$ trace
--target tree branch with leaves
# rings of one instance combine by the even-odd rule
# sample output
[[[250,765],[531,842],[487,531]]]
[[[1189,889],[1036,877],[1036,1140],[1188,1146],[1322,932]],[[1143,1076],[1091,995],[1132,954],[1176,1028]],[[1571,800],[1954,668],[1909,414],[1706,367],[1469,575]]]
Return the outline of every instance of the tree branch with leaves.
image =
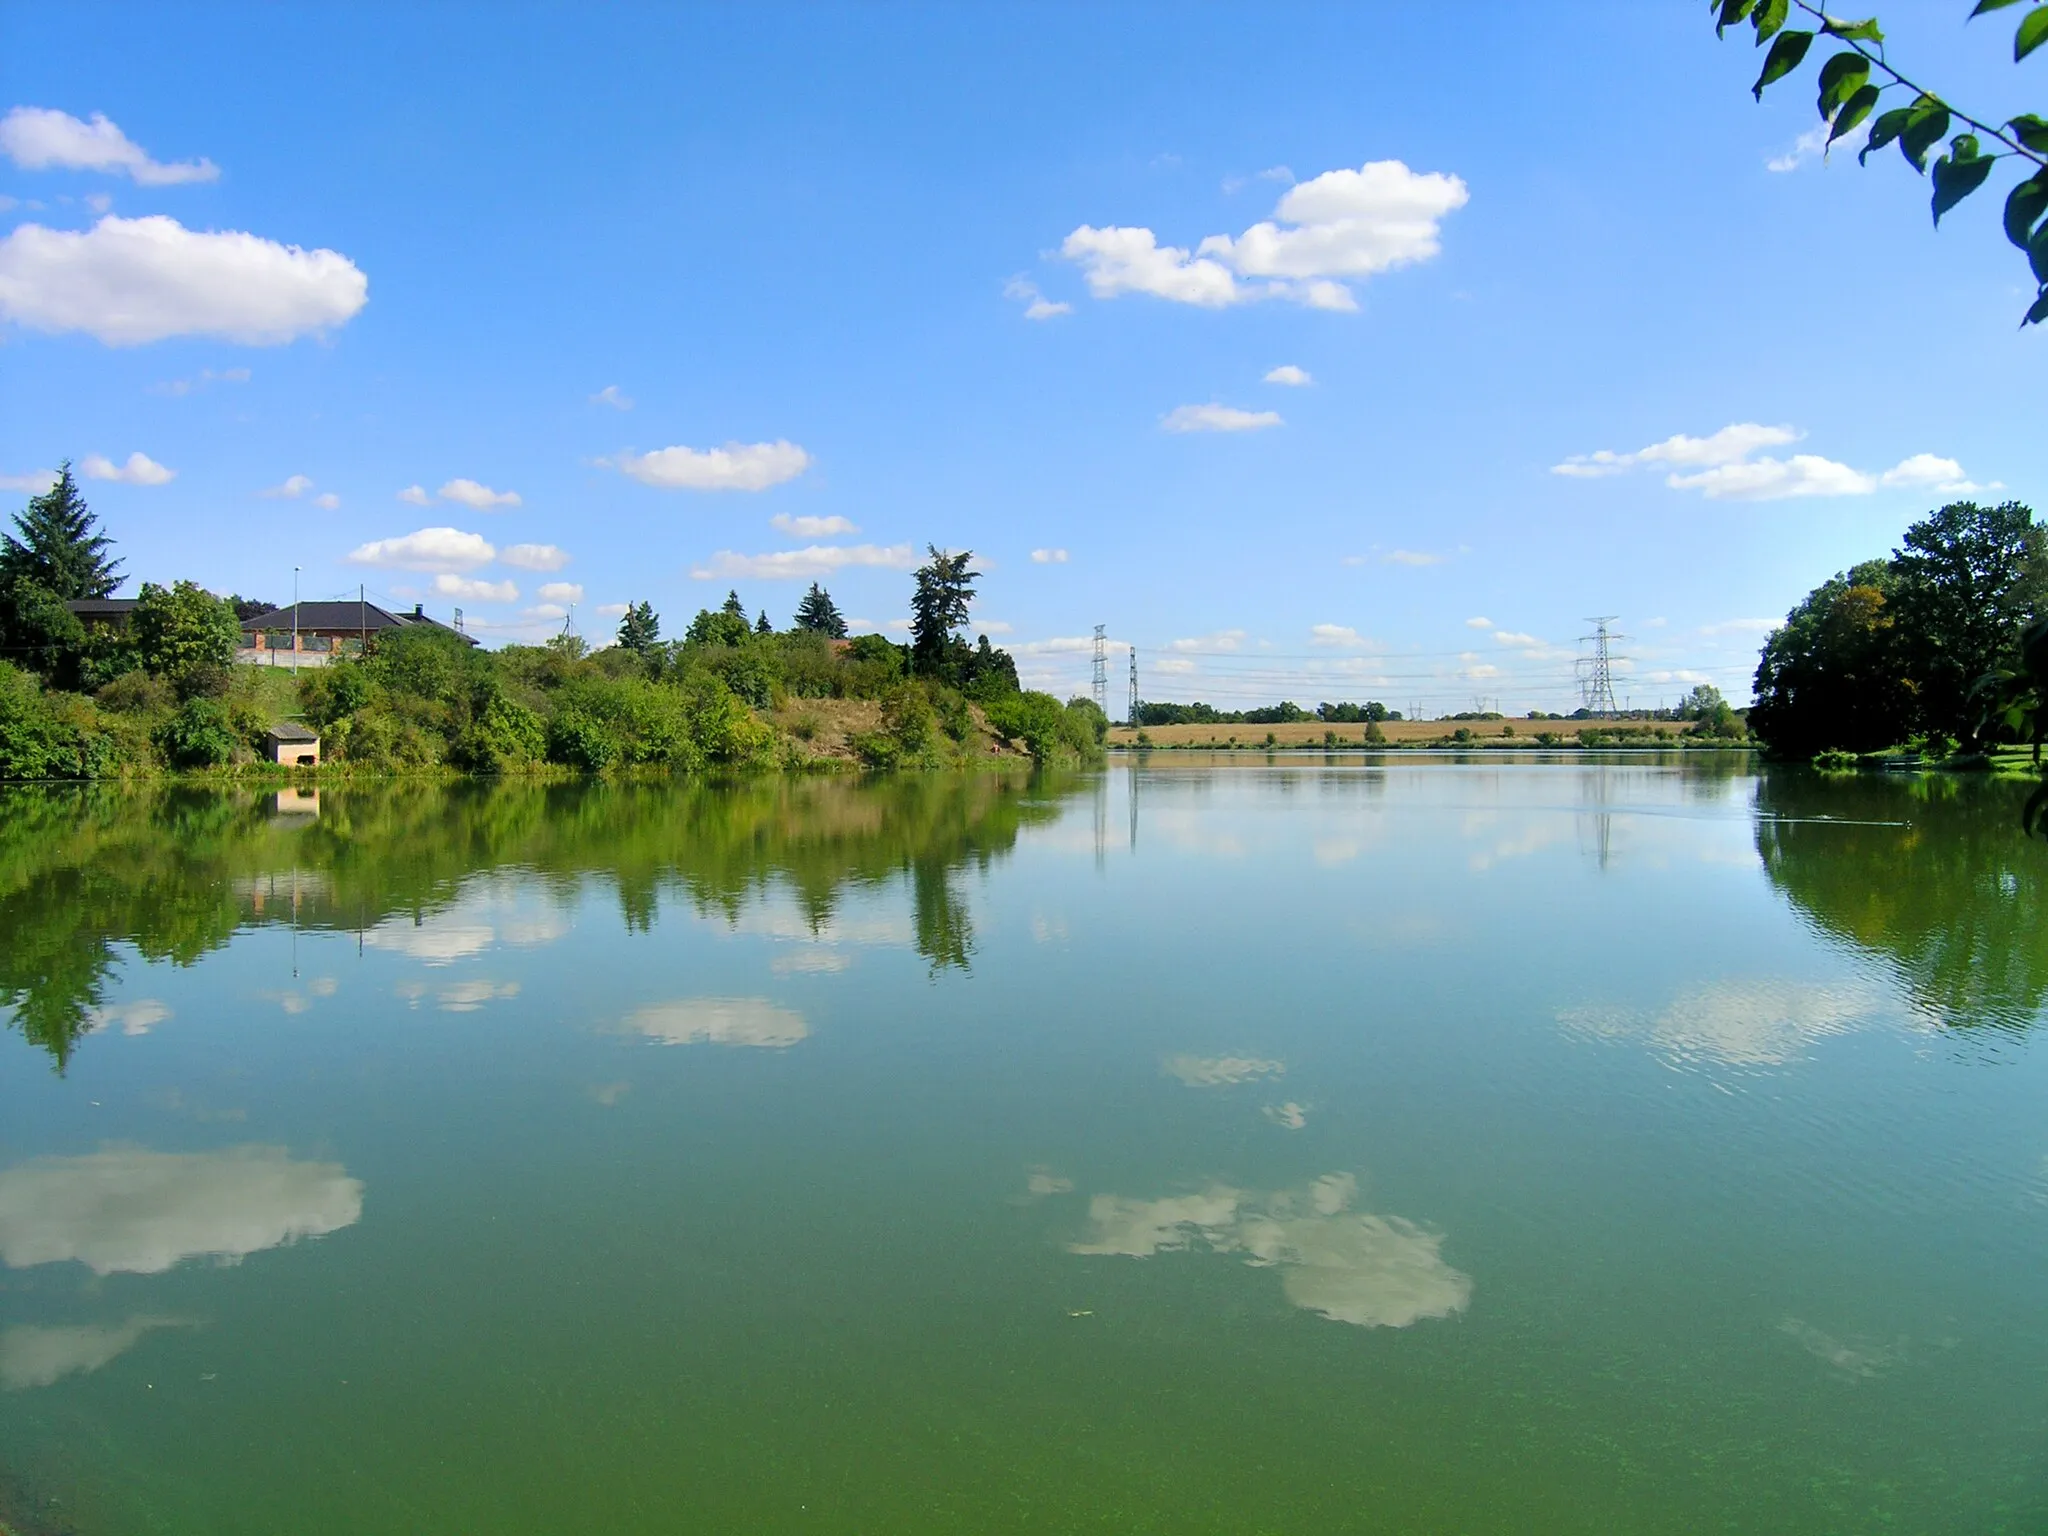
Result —
[[[1876,18],[1852,21],[1831,17],[1809,0],[1711,0],[1719,35],[1747,19],[1759,46],[1770,46],[1752,93],[1760,103],[1765,89],[1801,67],[1818,37],[1842,44],[1819,68],[1817,110],[1829,129],[1829,147],[1864,123],[1892,90],[1912,93],[1911,103],[1891,108],[1872,119],[1859,164],[1894,141],[1915,171],[1933,179],[1932,212],[1936,227],[1944,214],[1985,185],[1999,159],[2016,161],[2023,177],[2006,196],[2003,219],[2006,236],[2026,256],[2038,293],[2022,319],[2022,326],[2048,321],[2048,119],[2028,112],[1995,124],[1965,112],[1907,76],[1886,58],[1883,33]],[[1977,0],[1969,19],[2029,2],[2016,28],[2012,55],[2017,64],[2048,41],[2048,0]],[[1929,162],[1930,152],[1958,125],[1968,130],[1950,136],[1946,152]],[[1796,15],[1814,20],[1812,28],[1787,27]]]

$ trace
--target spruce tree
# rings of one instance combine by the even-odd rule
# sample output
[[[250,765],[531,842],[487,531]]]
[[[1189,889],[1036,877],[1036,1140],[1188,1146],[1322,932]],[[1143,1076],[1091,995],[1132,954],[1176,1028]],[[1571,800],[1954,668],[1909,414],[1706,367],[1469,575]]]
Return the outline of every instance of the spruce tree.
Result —
[[[762,609],[755,626],[755,633],[759,635],[769,635],[773,633],[773,626],[766,612]]]
[[[721,610],[723,613],[744,619],[744,607],[737,595],[736,590],[730,590]]]
[[[0,585],[23,580],[43,589],[62,601],[106,597],[119,585],[120,562],[107,557],[112,540],[98,531],[96,517],[85,503],[66,460],[54,486],[32,499],[14,521],[18,535],[0,533]]]
[[[650,602],[642,601],[630,606],[623,617],[617,633],[617,643],[623,648],[645,656],[659,640],[660,628],[659,619]]]
[[[971,569],[972,551],[949,555],[928,544],[930,563],[915,572],[912,602],[913,667],[916,672],[934,676],[943,671],[955,632],[966,625],[978,573]]]
[[[814,582],[800,602],[794,618],[794,626],[799,631],[820,634],[832,639],[845,639],[848,632],[848,625],[827,591]]]

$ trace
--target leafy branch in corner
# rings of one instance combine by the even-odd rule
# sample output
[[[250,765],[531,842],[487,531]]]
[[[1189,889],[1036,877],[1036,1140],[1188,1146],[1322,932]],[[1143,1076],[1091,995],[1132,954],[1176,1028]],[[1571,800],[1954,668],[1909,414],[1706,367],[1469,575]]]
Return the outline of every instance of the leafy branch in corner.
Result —
[[[2025,177],[2007,195],[2003,220],[2006,237],[2026,255],[2038,292],[2021,325],[2048,322],[2048,119],[2027,112],[1996,126],[1961,112],[1893,67],[1885,58],[1883,34],[1875,18],[1853,21],[1835,19],[1807,0],[1710,0],[1717,17],[1717,36],[1747,18],[1756,33],[1756,46],[1771,45],[1752,91],[1759,103],[1766,88],[1801,67],[1818,35],[1844,45],[1819,68],[1817,109],[1829,129],[1829,147],[1871,117],[1888,91],[1911,92],[1911,102],[1880,113],[1871,123],[1859,163],[1894,141],[1916,172],[1932,177],[1934,221],[1984,185],[1998,159],[2016,160]],[[2017,25],[2013,50],[2015,64],[2048,41],[2048,0],[2026,0],[2031,6]],[[2019,4],[2024,0],[1976,0],[1970,19]],[[1785,27],[1795,10],[1813,18],[1818,27],[1806,30]],[[1928,155],[1957,124],[1970,131],[1957,132],[1930,166]]]

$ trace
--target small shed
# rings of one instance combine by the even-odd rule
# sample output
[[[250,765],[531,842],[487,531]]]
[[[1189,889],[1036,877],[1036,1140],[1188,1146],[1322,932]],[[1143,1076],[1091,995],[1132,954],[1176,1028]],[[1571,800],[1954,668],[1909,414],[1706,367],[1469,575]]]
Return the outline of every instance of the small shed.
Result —
[[[320,738],[318,733],[303,725],[292,722],[282,722],[270,727],[265,739],[266,752],[275,763],[288,766],[318,766],[320,759]]]

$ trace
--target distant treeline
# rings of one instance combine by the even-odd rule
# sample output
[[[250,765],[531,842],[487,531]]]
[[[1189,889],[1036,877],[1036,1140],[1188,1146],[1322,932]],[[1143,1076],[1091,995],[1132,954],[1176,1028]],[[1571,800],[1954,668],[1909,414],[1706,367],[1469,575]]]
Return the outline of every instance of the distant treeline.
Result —
[[[1238,724],[1289,724],[1314,720],[1329,723],[1375,723],[1404,718],[1399,711],[1390,711],[1382,702],[1323,702],[1312,712],[1289,700],[1240,711],[1223,711],[1200,701],[1188,704],[1140,702],[1136,724],[1146,726]]]

